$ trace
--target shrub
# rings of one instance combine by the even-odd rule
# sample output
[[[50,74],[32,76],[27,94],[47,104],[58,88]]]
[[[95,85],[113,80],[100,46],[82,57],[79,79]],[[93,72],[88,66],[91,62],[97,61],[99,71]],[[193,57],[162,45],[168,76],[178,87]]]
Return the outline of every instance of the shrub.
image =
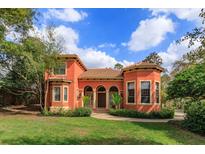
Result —
[[[173,108],[162,108],[161,111],[153,111],[149,113],[149,117],[153,119],[167,119],[175,117],[174,116],[174,112],[175,112]]]
[[[50,111],[46,110],[46,109],[41,112],[43,114],[41,115],[48,116],[56,116],[71,117],[86,117],[91,115],[92,111],[90,108],[84,107],[80,107],[82,108],[78,108],[72,111],[73,110],[66,110],[62,108],[58,108],[52,111]]]
[[[92,112],[92,111],[90,108],[86,107],[80,107],[82,108],[78,108],[73,111],[73,116],[76,117],[83,117],[90,116]]]
[[[160,111],[153,111],[148,113],[144,112],[140,112],[135,110],[121,109],[110,109],[109,112],[111,115],[126,117],[137,118],[156,119],[162,119],[173,118],[174,116],[174,109],[170,108],[164,108]]]
[[[189,103],[189,107],[188,105],[185,111],[186,112],[186,116],[184,122],[182,124],[183,126],[191,131],[196,132],[201,134],[205,134],[205,102],[200,101],[196,101],[196,102]]]

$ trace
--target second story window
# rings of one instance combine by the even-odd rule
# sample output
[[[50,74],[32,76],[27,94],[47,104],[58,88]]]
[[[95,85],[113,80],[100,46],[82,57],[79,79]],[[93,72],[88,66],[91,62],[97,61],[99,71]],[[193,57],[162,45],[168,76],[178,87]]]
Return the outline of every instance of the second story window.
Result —
[[[54,69],[54,74],[57,75],[65,75],[66,73],[66,65],[64,64],[62,64],[60,65],[55,68]]]

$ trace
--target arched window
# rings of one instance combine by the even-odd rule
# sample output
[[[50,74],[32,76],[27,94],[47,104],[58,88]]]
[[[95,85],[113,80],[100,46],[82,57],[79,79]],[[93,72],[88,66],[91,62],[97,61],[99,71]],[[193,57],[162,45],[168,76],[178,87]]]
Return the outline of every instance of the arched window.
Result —
[[[118,92],[118,88],[116,86],[112,86],[109,91],[112,92]]]
[[[98,87],[97,91],[99,92],[103,92],[107,90],[102,86],[101,86],[99,87]]]

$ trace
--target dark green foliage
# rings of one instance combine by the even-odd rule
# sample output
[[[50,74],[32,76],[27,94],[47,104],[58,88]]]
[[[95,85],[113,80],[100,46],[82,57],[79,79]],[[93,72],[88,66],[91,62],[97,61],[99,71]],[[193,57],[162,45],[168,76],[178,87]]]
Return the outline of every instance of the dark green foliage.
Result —
[[[53,111],[50,111],[46,110],[46,109],[42,111],[42,115],[47,116],[55,116],[70,117],[89,117],[91,115],[92,111],[90,108],[84,107],[80,107],[82,108],[78,108],[72,111],[73,110],[66,110],[62,108],[57,109]]]
[[[183,98],[190,97],[188,98],[198,99],[202,99],[204,98],[205,90],[205,68],[203,64],[199,64],[195,66],[194,66],[183,71],[177,74],[173,80],[169,82],[167,89],[168,99]]]
[[[110,109],[109,112],[111,115],[126,117],[137,118],[154,119],[164,119],[173,118],[174,116],[174,109],[168,108],[165,108],[161,109],[161,111],[153,111],[148,113],[144,112],[140,112],[135,110],[121,109]]]
[[[153,63],[159,65],[159,66],[162,65],[163,62],[161,57],[155,52],[151,52],[153,53],[150,53],[150,55],[146,57],[143,61],[144,62]]]
[[[18,34],[23,34],[20,36],[25,37],[28,32],[28,30],[32,28],[35,15],[36,15],[36,13],[34,9],[28,9],[24,8],[18,9],[20,8],[16,9],[12,8],[13,9],[4,8],[6,9],[0,9],[0,15],[1,23],[3,23],[4,24],[0,24],[0,38],[4,37],[5,33],[8,29],[7,29],[8,27],[13,29],[14,31],[20,33]]]
[[[114,69],[122,70],[123,69],[123,65],[119,63],[116,63],[114,67]]]
[[[199,134],[204,134],[205,136],[205,102],[202,102],[199,101],[195,102],[189,103],[185,111],[186,112],[186,116],[184,121],[183,124],[184,127],[194,132],[201,133]]]
[[[71,116],[78,117],[86,117],[91,115],[92,111],[90,108],[86,107],[80,107],[82,108],[78,108],[73,111],[73,115]]]

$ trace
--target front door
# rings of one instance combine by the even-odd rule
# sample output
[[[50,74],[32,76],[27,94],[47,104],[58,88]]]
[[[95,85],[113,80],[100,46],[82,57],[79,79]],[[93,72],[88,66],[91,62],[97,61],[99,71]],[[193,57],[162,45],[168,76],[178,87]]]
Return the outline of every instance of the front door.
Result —
[[[98,93],[98,107],[101,108],[105,108],[106,106],[106,93]]]

